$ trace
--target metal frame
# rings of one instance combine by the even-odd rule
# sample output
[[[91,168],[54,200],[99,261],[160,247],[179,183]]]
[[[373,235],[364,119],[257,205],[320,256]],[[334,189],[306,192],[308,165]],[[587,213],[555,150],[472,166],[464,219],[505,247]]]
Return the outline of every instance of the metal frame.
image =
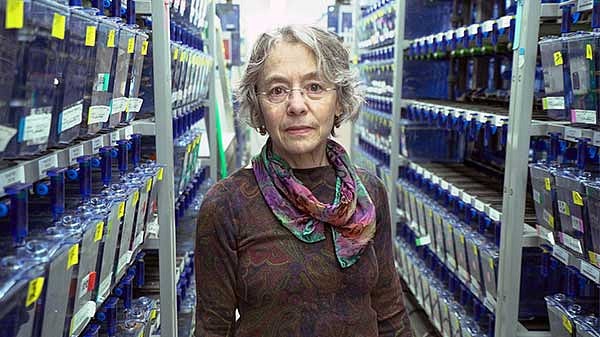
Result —
[[[210,172],[210,176],[214,181],[218,181],[219,174],[218,141],[217,143],[216,121],[217,87],[216,82],[217,52],[216,27],[215,22],[216,15],[215,0],[207,0],[209,1],[207,10],[209,43],[208,45],[209,51],[213,56],[212,68],[209,73],[209,82],[210,80],[209,93],[208,122],[207,130],[209,142],[210,154],[209,164]]]
[[[403,69],[405,37],[405,22],[406,0],[397,0],[396,15],[396,29],[394,49],[394,72],[393,76],[394,90],[392,106],[392,121],[397,121],[401,119],[402,97]],[[392,238],[396,238],[398,217],[397,212],[393,211],[397,208],[397,199],[395,187],[399,169],[399,128],[396,123],[392,123],[391,128],[392,145],[390,156],[390,175],[388,183],[389,189],[389,197],[392,225]]]
[[[525,200],[527,192],[528,157],[530,133],[529,127],[531,123],[537,50],[541,5],[539,1],[528,1],[518,0],[516,36],[521,37],[514,47],[509,115],[509,123],[505,166],[502,222],[498,278],[498,295],[496,311],[496,319],[495,336],[500,337],[511,337],[517,335],[522,251],[523,243],[523,231]]]
[[[161,335],[172,337],[177,337],[176,289],[175,268],[176,253],[175,245],[174,190],[174,176],[172,115],[171,94],[171,67],[169,17],[169,7],[168,2],[153,0],[152,5],[153,33],[153,56],[155,109],[156,129],[156,149],[158,163],[165,165],[163,173],[163,182],[158,198],[160,209],[158,213],[159,227],[159,256],[161,319]]]

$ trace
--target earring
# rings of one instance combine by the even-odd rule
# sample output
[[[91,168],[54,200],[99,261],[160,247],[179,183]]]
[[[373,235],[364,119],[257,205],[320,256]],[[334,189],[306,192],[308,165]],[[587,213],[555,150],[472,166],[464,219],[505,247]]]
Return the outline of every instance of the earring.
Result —
[[[261,125],[258,129],[259,133],[264,136],[265,135],[267,134],[267,131],[265,126],[263,125]]]

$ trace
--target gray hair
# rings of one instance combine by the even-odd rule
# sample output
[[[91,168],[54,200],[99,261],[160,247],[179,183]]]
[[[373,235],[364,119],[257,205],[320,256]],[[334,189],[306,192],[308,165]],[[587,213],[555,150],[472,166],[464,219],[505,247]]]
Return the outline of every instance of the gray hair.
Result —
[[[359,89],[359,80],[356,72],[350,69],[349,62],[349,53],[339,40],[337,36],[314,26],[291,25],[282,27],[261,35],[255,43],[247,67],[238,87],[237,96],[240,117],[246,121],[252,128],[258,129],[261,134],[265,134],[264,123],[256,91],[256,86],[262,74],[266,59],[274,46],[281,41],[304,44],[314,53],[317,63],[317,71],[323,79],[336,85],[339,105],[342,113],[334,119],[334,127],[331,134],[334,134],[334,129],[340,126],[342,122],[348,119],[355,119],[363,101],[363,97]]]

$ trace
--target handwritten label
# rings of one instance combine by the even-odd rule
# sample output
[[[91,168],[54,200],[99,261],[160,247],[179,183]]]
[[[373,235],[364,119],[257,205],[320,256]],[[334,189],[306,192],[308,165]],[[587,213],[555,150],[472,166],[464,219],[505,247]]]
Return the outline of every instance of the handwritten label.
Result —
[[[69,249],[68,253],[67,266],[67,270],[71,268],[73,266],[78,264],[79,262],[79,243],[75,244]]]
[[[49,169],[58,167],[58,159],[56,154],[51,154],[51,155],[41,158],[38,162],[38,175],[39,179],[41,179],[45,178],[46,174],[46,173]]]
[[[116,32],[115,30],[111,30],[108,32],[107,43],[107,47],[112,48],[113,48],[117,45],[115,45]]]
[[[573,123],[592,124],[596,124],[597,119],[596,116],[596,111],[594,110],[590,110],[572,109],[571,112],[571,120]]]
[[[19,130],[21,141],[30,141],[40,139],[47,138],[50,132],[51,123],[52,117],[51,119],[52,113],[39,113],[24,117],[22,129]]]
[[[85,46],[94,47],[96,42],[96,37],[97,27],[95,26],[87,26],[86,29]]]
[[[555,66],[558,66],[563,65],[563,59],[561,51],[557,51],[553,53],[553,57]]]
[[[92,124],[103,123],[107,122],[110,114],[110,107],[108,106],[90,106],[89,110],[88,111],[88,121],[87,119],[88,124]]]
[[[546,97],[542,99],[542,105],[544,110],[560,110],[565,109],[565,104],[564,97]]]
[[[135,98],[129,98],[128,100],[127,107],[127,111],[130,112],[139,112],[141,108],[143,103],[143,99],[133,97]]]
[[[77,164],[77,158],[84,155],[84,148],[82,144],[80,144],[69,149],[69,159],[70,165],[74,165]]]
[[[23,27],[24,23],[24,0],[6,0],[5,24],[5,29],[19,29]]]
[[[19,166],[15,168],[0,174],[0,187],[4,187],[18,182],[25,182],[25,173],[24,168],[23,166]]]
[[[62,40],[64,40],[65,35],[66,21],[66,17],[63,15],[56,13],[54,13],[51,35],[56,38]]]
[[[45,279],[42,277],[38,277],[29,281],[28,289],[25,306],[28,307],[30,306],[38,300],[43,290],[44,284]]]
[[[125,97],[119,97],[117,98],[113,98],[111,101],[111,114],[114,114],[126,111],[128,99]]]

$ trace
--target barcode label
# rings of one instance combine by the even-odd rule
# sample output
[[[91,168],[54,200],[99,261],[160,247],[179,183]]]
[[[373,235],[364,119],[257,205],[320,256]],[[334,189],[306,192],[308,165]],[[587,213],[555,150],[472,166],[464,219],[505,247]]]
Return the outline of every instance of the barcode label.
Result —
[[[565,127],[565,139],[572,141],[577,141],[582,135],[582,130],[580,129],[568,127]]]
[[[23,166],[19,166],[15,168],[0,174],[0,187],[5,187],[12,184],[19,182],[25,182],[25,173],[24,168]]]

